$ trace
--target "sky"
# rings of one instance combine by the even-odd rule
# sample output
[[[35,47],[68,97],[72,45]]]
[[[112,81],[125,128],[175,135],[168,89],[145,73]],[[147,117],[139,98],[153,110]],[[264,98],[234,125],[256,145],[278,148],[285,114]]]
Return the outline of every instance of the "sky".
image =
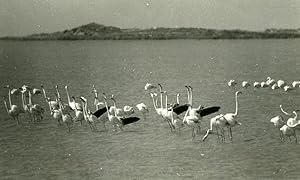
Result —
[[[300,28],[300,0],[0,0],[0,37],[7,36],[20,36],[44,32],[48,33],[72,28],[93,22],[100,24],[125,28],[175,27],[197,27],[202,28],[225,29],[262,30],[269,28]]]

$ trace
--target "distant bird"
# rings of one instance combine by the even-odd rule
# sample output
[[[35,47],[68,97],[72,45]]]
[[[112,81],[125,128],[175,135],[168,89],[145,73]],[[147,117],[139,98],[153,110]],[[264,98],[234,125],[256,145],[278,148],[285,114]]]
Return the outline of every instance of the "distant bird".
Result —
[[[78,120],[82,126],[82,123],[84,120],[83,110],[81,111],[77,109],[77,106],[75,106],[74,113],[75,111],[75,116],[73,120],[73,121],[77,122]],[[74,104],[77,104],[74,96],[72,96],[72,97]]]
[[[267,77],[266,85],[267,84],[269,86],[271,86],[275,84],[277,82],[275,80],[270,77]]]
[[[234,86],[238,83],[234,80],[232,78],[228,83],[227,82],[228,86]]]
[[[274,90],[279,88],[277,84],[278,83],[276,83],[272,85],[273,86],[270,88]]]
[[[60,100],[59,98],[59,103],[60,109],[62,116],[62,122],[63,122],[65,123],[67,127],[69,132],[71,131],[71,126],[73,123],[73,119],[71,115],[67,112],[65,111],[64,106],[63,106],[61,101]]]
[[[11,103],[10,94],[9,97],[9,108],[6,101],[6,97],[4,95],[3,99],[6,110],[9,116],[13,118],[13,120],[16,120],[18,125],[19,123],[19,114],[21,113],[21,109],[16,105],[12,105]]]
[[[97,117],[91,113],[91,112],[88,108],[87,110],[88,103],[86,98],[82,96],[81,95],[80,99],[82,103],[83,111],[83,115],[85,120],[88,124],[90,127],[91,131],[93,131],[97,129],[96,123],[97,119]]]
[[[107,111],[107,115],[109,120],[113,125],[115,131],[117,131],[117,127],[119,127],[122,132],[123,130],[123,124],[119,117],[118,118],[115,110],[114,113],[111,113],[109,110],[107,103],[107,98],[105,94],[103,92],[104,101]],[[115,106],[115,102],[114,104],[114,108],[116,108]]]
[[[281,80],[279,80],[278,79],[277,84],[279,88],[283,88],[286,84],[285,81]]]
[[[141,112],[145,120],[146,120],[146,115],[149,111],[147,106],[143,103],[140,103],[136,105],[136,109],[137,108],[139,112]]]
[[[254,82],[253,85],[253,87],[257,88],[261,87],[261,84],[258,82]]]
[[[35,94],[36,95],[37,94],[41,94],[42,91],[39,89],[35,88],[34,87],[32,91],[34,95]]]
[[[286,84],[283,88],[285,92],[287,92],[293,89],[293,88],[287,85]]]
[[[260,84],[262,88],[268,87],[267,83],[265,82],[261,82],[261,84]]]
[[[149,91],[157,88],[156,87],[156,86],[153,85],[149,83],[147,83],[144,88],[146,90],[144,91]]]
[[[293,89],[294,88],[300,85],[300,81],[293,81],[292,84]]]
[[[242,83],[242,87],[246,88],[250,86],[250,83],[246,81],[243,81]]]

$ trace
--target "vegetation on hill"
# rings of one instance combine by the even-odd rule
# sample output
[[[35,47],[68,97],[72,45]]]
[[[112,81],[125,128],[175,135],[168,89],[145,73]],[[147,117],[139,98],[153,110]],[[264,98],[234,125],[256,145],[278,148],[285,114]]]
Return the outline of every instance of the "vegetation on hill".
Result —
[[[4,37],[0,39],[25,40],[140,40],[151,39],[156,40],[179,39],[265,39],[276,38],[274,39],[283,38],[300,38],[300,29],[267,29],[261,32],[250,31],[240,30],[218,30],[214,29],[194,28],[161,28],[139,29],[135,28],[129,29],[123,29],[116,27],[103,25],[94,23],[83,25],[69,30],[59,31],[61,32],[47,33],[35,34],[23,37]]]

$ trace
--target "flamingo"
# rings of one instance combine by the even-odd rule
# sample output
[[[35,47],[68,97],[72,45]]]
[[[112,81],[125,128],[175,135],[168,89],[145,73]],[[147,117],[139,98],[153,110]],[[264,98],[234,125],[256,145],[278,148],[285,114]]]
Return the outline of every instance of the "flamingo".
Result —
[[[283,88],[286,84],[284,80],[279,80],[278,79],[277,84],[279,88]]]
[[[178,115],[188,110],[188,106],[189,108],[188,104],[186,104],[180,105],[179,99],[180,95],[178,92],[176,99],[177,99],[177,103],[173,105],[173,112],[177,114]]]
[[[134,113],[134,111],[133,107],[127,105],[123,107],[123,110],[126,116],[129,116]]]
[[[270,88],[274,90],[279,88],[277,84],[278,83],[276,83],[272,85],[273,86]]]
[[[142,113],[145,120],[146,120],[146,115],[149,111],[147,106],[143,103],[140,103],[136,105],[136,107],[138,110],[138,111]]]
[[[192,108],[193,104],[193,90],[191,86],[184,86],[187,88],[189,96],[189,98],[188,98],[190,106],[189,115],[193,115],[197,116],[201,119],[205,116],[216,112],[219,111],[220,107],[218,106],[214,106],[205,108],[201,105],[200,104],[198,108]]]
[[[91,111],[87,109],[87,99],[85,97],[81,96],[80,99],[82,103],[83,111],[84,120],[89,124],[91,131],[93,131],[97,129],[96,125],[97,117],[96,117],[89,112]]]
[[[20,89],[13,88],[10,92],[12,96],[13,95],[19,95],[20,91]]]
[[[156,86],[153,85],[149,83],[147,83],[144,88],[146,90],[144,91],[149,91],[157,88],[156,87]]]
[[[171,113],[171,122],[175,129],[176,130],[177,128],[180,133],[180,129],[184,126],[183,121],[183,120],[178,118],[174,118],[174,117],[173,113],[174,115],[173,109],[174,105],[170,107],[171,111],[170,115]]]
[[[80,103],[76,103],[75,101],[71,101],[68,90],[68,86],[66,84],[65,89],[67,94],[68,102],[69,105],[74,112],[76,108],[77,110],[78,111],[82,111],[82,107]]]
[[[157,94],[155,93],[150,93],[150,95],[152,99],[154,108],[155,108],[157,114],[161,116],[162,114],[163,108],[158,108],[157,104],[157,100],[155,101],[154,97],[157,97]]]
[[[247,81],[243,81],[242,83],[242,87],[246,88],[250,86],[250,83]]]
[[[31,91],[30,90],[28,91],[29,95],[29,100],[30,112],[32,116],[33,120],[34,123],[35,121],[36,120],[43,120],[43,115],[45,111],[43,107],[38,104],[33,104],[32,99]]]
[[[292,87],[295,88],[295,87],[300,85],[300,81],[293,81],[292,83]]]
[[[280,141],[281,140],[283,140],[283,135],[281,130],[279,129],[282,128],[285,124],[284,120],[283,122],[283,117],[279,115],[277,116],[276,116],[272,118],[271,117],[270,123],[271,121],[274,125],[276,129],[277,128],[279,132]]]
[[[34,95],[35,94],[41,94],[42,91],[39,89],[35,88],[34,87],[32,91]]]
[[[46,92],[43,85],[41,85],[41,86],[45,100],[49,107],[50,113],[51,115],[53,109],[54,110],[58,110],[59,108],[59,106],[58,101],[54,101],[50,99],[52,98],[47,97]]]
[[[65,113],[69,113],[73,112],[73,110],[69,104],[62,104],[65,111]],[[58,85],[55,86],[57,97],[58,98],[57,101],[61,101],[61,97],[58,89]]]
[[[107,102],[107,98],[105,94],[103,92],[104,101],[107,111],[107,115],[109,120],[113,125],[115,131],[117,131],[117,126],[119,127],[122,132],[123,129],[123,125],[121,121],[117,116],[116,111],[114,111],[114,114],[111,113],[108,108]],[[115,100],[114,102],[114,108],[115,106]]]
[[[16,105],[12,104],[11,97],[11,90],[9,85],[8,85],[4,87],[7,88],[8,88],[9,108],[7,105],[6,101],[6,97],[3,97],[5,107],[9,116],[10,116],[15,120],[17,121],[17,124],[19,124],[19,114],[23,112],[22,111],[20,107]]]
[[[267,83],[265,82],[261,82],[260,85],[262,88],[268,87]]]
[[[67,112],[66,112],[64,108],[65,108],[62,103],[60,97],[59,100],[59,105],[62,117],[62,121],[66,124],[69,132],[71,131],[71,126],[73,123],[73,119],[71,115]]]
[[[253,85],[253,87],[257,88],[261,87],[261,84],[258,82],[254,82]]]
[[[228,86],[234,86],[238,83],[234,80],[232,78],[228,83],[227,82]]]
[[[187,110],[183,119],[183,123],[188,125],[191,128],[192,132],[192,140],[194,140],[195,136],[195,129],[198,129],[198,131],[201,127],[201,122],[199,117],[194,115],[192,115],[188,112],[191,110],[191,106],[189,103],[189,109]]]
[[[219,129],[222,137],[222,139],[221,139],[224,144],[225,142],[224,126],[225,128],[227,124],[227,122],[225,118],[221,118],[225,115],[221,114],[215,117],[211,118],[210,123],[210,129],[208,129],[205,135],[202,139],[202,141],[205,141],[209,135],[209,134],[215,134],[215,133],[213,133],[213,129],[215,129],[216,130],[216,136],[217,134],[218,138],[219,140],[219,135],[218,133]]]
[[[79,106],[75,106],[74,113],[75,111],[75,115],[74,119],[75,123],[76,121],[80,121],[81,126],[82,124],[82,122],[84,119],[83,111],[78,110],[77,107]],[[79,103],[76,103],[75,97],[73,96],[72,95],[72,99],[75,104],[77,104]]]
[[[17,121],[17,124],[19,124],[19,118],[20,110],[18,106],[14,105],[9,105],[9,108],[8,108],[6,100],[6,98],[4,95],[3,99],[6,110],[9,116],[10,116],[15,120]]]
[[[286,84],[283,88],[285,92],[287,92],[293,89],[293,88],[287,85]]]
[[[289,137],[294,136],[295,138],[295,143],[297,143],[297,137],[295,131],[296,130],[286,125],[284,125],[284,126],[280,128],[280,130],[282,133],[284,135],[289,138],[289,139],[291,143],[291,138]]]
[[[266,85],[267,84],[268,86],[272,86],[277,83],[276,82],[276,81],[270,77],[267,77]]]
[[[114,114],[119,117],[125,117],[126,115],[126,114],[123,109],[117,108],[116,105],[116,101],[114,97],[114,95],[112,95],[111,98],[112,102],[113,100],[114,106],[113,105],[110,109],[110,114]]]
[[[25,95],[26,90],[21,90],[22,102],[23,109],[26,114],[27,114],[29,119],[32,120],[30,109],[30,105],[28,104],[26,104],[26,100]]]
[[[243,93],[239,91],[238,90],[235,94],[235,112],[233,113],[227,113],[223,115],[219,115],[218,119],[221,119],[218,121],[226,121],[226,124],[225,122],[227,129],[228,127],[229,132],[229,136],[231,141],[232,141],[232,130],[231,128],[237,125],[241,125],[241,123],[240,122],[236,120],[236,118],[238,115],[238,109],[239,111],[238,104],[238,95]]]

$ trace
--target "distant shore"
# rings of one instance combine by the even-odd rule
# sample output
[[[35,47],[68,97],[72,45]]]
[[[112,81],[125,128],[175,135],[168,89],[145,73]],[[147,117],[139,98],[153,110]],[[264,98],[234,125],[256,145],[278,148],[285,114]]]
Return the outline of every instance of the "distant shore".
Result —
[[[160,40],[183,39],[281,39],[296,38],[300,38],[300,28],[296,29],[267,29],[264,31],[257,31],[235,30],[218,30],[214,29],[194,28],[161,28],[139,29],[135,28],[127,29],[123,29],[116,27],[103,25],[94,23],[91,23],[86,25],[81,26],[68,30],[61,31],[52,33],[46,33],[34,34],[26,36],[18,37],[1,37],[0,40]]]

